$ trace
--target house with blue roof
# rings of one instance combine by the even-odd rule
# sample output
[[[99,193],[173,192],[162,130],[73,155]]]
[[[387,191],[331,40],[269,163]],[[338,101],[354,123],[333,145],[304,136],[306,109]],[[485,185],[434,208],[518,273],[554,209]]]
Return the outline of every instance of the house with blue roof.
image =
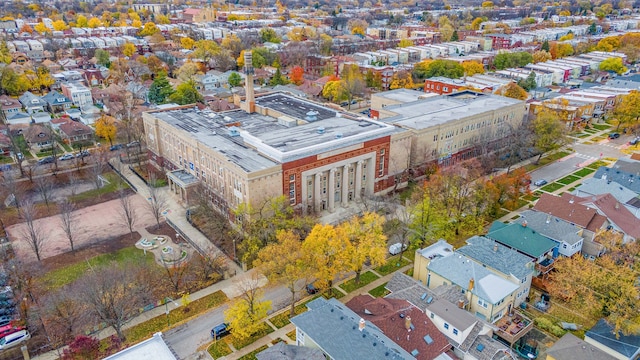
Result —
[[[53,90],[46,95],[41,98],[47,103],[47,108],[49,112],[54,113],[64,112],[72,106],[72,102],[65,96],[57,91]]]
[[[601,166],[596,172],[592,178],[596,178],[606,180],[611,182],[615,182],[629,189],[637,194],[640,194],[640,176],[636,173],[629,172],[627,167],[620,168],[612,168]]]
[[[603,319],[600,319],[592,328],[585,333],[585,341],[590,344],[598,348],[608,354],[620,360],[635,360],[640,358],[640,335],[635,334],[625,335],[620,332],[616,333],[613,326]]]
[[[379,359],[390,360],[413,359],[417,358],[388,338],[375,324],[365,320],[334,298],[327,300],[321,297],[307,303],[308,311],[292,318],[291,322],[296,326],[296,345],[320,349],[328,359]]]
[[[618,202],[626,207],[635,217],[640,218],[640,198],[639,194],[633,191],[622,184],[617,182],[599,178],[584,179],[581,185],[578,186],[574,192],[574,195],[584,198],[588,198],[601,195],[608,193],[615,197]]]
[[[569,257],[581,252],[584,241],[582,237],[583,230],[575,225],[549,214],[532,210],[528,210],[521,213],[519,217],[515,222],[521,225],[526,223],[529,228],[554,241],[559,244],[559,254]]]

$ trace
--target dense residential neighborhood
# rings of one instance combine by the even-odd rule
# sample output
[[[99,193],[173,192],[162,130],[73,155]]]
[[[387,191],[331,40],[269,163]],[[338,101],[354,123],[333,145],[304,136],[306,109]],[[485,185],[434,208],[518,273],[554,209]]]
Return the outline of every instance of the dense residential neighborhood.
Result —
[[[258,359],[599,360],[640,358],[640,35],[640,4],[631,1],[542,3],[477,1],[355,2],[277,0],[273,2],[62,0],[5,0],[0,5],[0,360],[35,359]]]

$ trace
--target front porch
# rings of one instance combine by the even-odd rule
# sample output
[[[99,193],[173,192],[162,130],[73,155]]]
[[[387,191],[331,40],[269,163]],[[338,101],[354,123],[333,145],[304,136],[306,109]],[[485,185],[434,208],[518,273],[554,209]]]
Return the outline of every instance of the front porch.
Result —
[[[167,177],[170,190],[174,194],[178,195],[180,200],[185,204],[189,204],[190,199],[190,195],[192,195],[193,191],[199,182],[199,180],[193,175],[184,170],[175,170],[173,171],[167,172]]]

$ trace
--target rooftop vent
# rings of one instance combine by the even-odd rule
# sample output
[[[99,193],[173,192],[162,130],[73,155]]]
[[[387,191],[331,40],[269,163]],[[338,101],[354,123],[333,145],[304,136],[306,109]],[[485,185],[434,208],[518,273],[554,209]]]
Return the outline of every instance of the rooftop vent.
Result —
[[[323,127],[318,127],[316,131],[319,134],[324,134],[325,132],[325,128]]]
[[[239,130],[237,127],[234,126],[229,128],[229,136],[234,137],[238,137],[240,135]]]
[[[423,336],[425,337],[423,338],[425,342],[429,345],[433,343],[433,339],[429,336],[431,335],[425,335],[427,336]]]
[[[335,136],[336,139],[339,139],[343,137],[343,134],[341,133],[337,133]]]
[[[317,121],[317,117],[318,113],[314,111],[310,111],[306,113],[306,115],[305,120],[310,121]]]
[[[477,351],[482,352],[484,349],[484,345],[482,344],[478,344],[476,348]]]

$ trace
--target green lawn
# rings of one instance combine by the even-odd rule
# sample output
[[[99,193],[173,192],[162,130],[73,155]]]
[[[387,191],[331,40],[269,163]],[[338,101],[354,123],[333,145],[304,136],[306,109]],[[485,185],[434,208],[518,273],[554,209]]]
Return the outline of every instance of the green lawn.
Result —
[[[533,194],[528,194],[521,197],[523,199],[527,201],[534,201],[540,198],[538,197],[540,196],[535,196],[535,194],[531,193]]]
[[[76,202],[92,198],[99,197],[104,194],[110,193],[116,191],[120,189],[127,189],[128,187],[127,183],[122,182],[118,175],[112,172],[103,174],[103,176],[109,183],[99,189],[94,189],[75,195],[70,199]]]
[[[56,289],[73,282],[83,276],[89,269],[89,263],[92,268],[100,268],[115,262],[122,264],[136,262],[142,260],[151,266],[155,264],[154,254],[149,253],[145,256],[144,252],[134,246],[130,246],[119,250],[113,253],[99,255],[85,261],[72,264],[68,266],[51,271],[44,275],[41,279],[48,289]]]
[[[501,209],[498,210],[494,218],[494,219],[498,219],[508,214],[509,212],[510,211],[501,208]]]
[[[393,272],[404,266],[409,264],[410,262],[404,258],[400,259],[398,254],[387,259],[387,263],[375,269],[377,273],[384,276]]]
[[[557,182],[565,185],[568,185],[580,179],[581,178],[573,175],[569,175],[562,178],[559,180],[557,180]]]
[[[572,174],[574,176],[580,177],[581,178],[586,176],[596,171],[593,169],[587,168],[583,168],[577,171]]]
[[[184,311],[184,307],[180,307],[175,309],[169,313],[169,322],[174,325],[187,319],[192,318],[201,314],[212,308],[216,307],[226,302],[228,299],[222,290],[193,301],[188,304],[188,311]],[[151,337],[154,333],[167,329],[167,316],[163,314],[127,329],[124,331],[126,338],[127,344],[133,344]]]
[[[564,184],[560,184],[560,183],[555,182],[546,185],[541,188],[541,190],[551,193],[565,186]]]
[[[268,319],[275,327],[279,329],[289,324],[290,323],[289,316],[290,312],[290,308],[287,306],[287,310]],[[307,311],[308,309],[306,305],[310,300],[303,303],[299,304],[294,307],[294,312],[296,316],[302,313]]]
[[[231,337],[231,342],[234,348],[238,350],[251,344],[257,340],[269,334],[270,333],[275,332],[273,328],[264,322],[262,322],[258,331],[248,338],[243,340],[234,339],[232,334]]]
[[[0,164],[6,164],[13,163],[14,161],[14,159],[8,156],[0,156]]]
[[[370,283],[378,279],[378,276],[368,270],[367,272],[361,274],[359,283],[355,283],[355,278],[342,283],[339,287],[349,293]]]
[[[602,166],[606,166],[608,165],[606,162],[599,160],[593,163],[592,163],[585,168],[597,170],[598,168]]]
[[[576,135],[576,137],[581,138],[585,138],[590,136],[592,134],[586,133],[583,133]]]
[[[611,126],[612,125],[604,124],[593,124],[592,127],[598,130],[606,130],[610,128]]]
[[[383,297],[390,293],[389,291],[385,289],[385,286],[388,284],[386,283],[383,284],[369,291],[369,294],[375,297]]]
[[[547,156],[540,159],[539,163],[537,164],[529,164],[525,166],[525,170],[530,171],[534,170],[540,167],[548,164],[554,161],[562,158],[569,155],[570,153],[571,152],[564,151],[560,151]]]
[[[341,291],[337,289],[333,288],[332,287],[331,291],[327,290],[322,292],[322,293],[320,296],[324,297],[325,299],[336,298],[334,299],[339,299],[345,296],[345,294]]]
[[[268,348],[268,346],[266,345],[262,345],[262,346],[251,352],[239,358],[239,360],[255,360],[257,359],[256,354]]]
[[[210,355],[211,355],[213,359],[216,359],[227,355],[232,353],[232,352],[230,348],[226,342],[221,340],[219,340],[211,344],[207,350]]]

